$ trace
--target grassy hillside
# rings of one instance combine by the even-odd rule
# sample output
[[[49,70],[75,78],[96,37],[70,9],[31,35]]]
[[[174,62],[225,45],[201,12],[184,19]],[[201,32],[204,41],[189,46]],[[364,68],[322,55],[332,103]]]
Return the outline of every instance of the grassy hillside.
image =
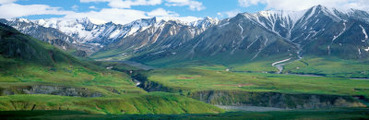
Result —
[[[53,46],[30,37],[22,34],[10,27],[1,24],[0,29],[0,37],[1,35],[0,43],[1,47],[0,52],[0,83],[2,89],[9,89],[13,92],[17,92],[17,88],[22,87],[26,87],[36,85],[67,86],[72,86],[78,88],[87,88],[91,91],[99,91],[99,92],[107,95],[116,94],[111,91],[118,91],[117,93],[137,92],[139,93],[144,91],[134,86],[134,83],[130,81],[129,75],[122,73],[107,70],[91,64],[87,62],[82,62]]]
[[[286,65],[285,68],[284,72],[302,74],[314,74],[327,76],[346,77],[367,78],[369,77],[369,61],[365,60],[346,60],[333,57],[322,57],[308,56],[306,57],[305,57],[301,60],[292,62],[292,63]]]
[[[29,36],[24,35],[20,33],[14,29],[8,26],[1,24],[0,27],[0,46],[1,44],[0,52],[2,57],[7,58],[12,58],[25,61],[26,62],[31,62],[43,65],[51,66],[55,64],[56,63],[76,63],[76,61],[78,65],[78,61],[69,55],[65,54],[61,51],[51,45],[44,43]]]
[[[174,91],[192,91],[215,90],[232,90],[239,91],[262,92],[270,92],[293,93],[327,94],[342,95],[364,95],[369,97],[369,81],[365,80],[356,80],[343,78],[327,77],[315,77],[291,75],[270,74],[262,73],[238,73],[222,71],[213,70],[193,69],[163,69],[159,70],[155,70],[148,73],[148,80],[156,82],[166,87],[170,88]]]
[[[97,66],[99,63],[94,64],[87,61],[83,62],[77,59],[53,46],[20,33],[14,29],[0,23],[0,111],[27,110],[72,110],[81,111],[98,114],[171,114],[194,113],[216,113],[223,112],[223,110],[205,103],[181,96],[177,95],[161,93],[149,93],[135,86],[135,84],[126,73],[105,69],[106,66],[114,65],[118,69],[123,69],[127,70],[132,68],[125,68],[125,66],[113,63],[100,63],[103,67]]]
[[[219,113],[224,111],[218,108],[193,99],[177,95],[170,94],[164,93],[151,93],[149,94],[127,94],[123,96],[109,97],[91,98],[69,97],[65,96],[43,95],[22,95],[0,96],[0,110],[3,111],[26,110],[24,111],[43,110],[66,110],[81,111],[90,113],[95,114],[176,114],[193,113],[191,114],[200,113]]]

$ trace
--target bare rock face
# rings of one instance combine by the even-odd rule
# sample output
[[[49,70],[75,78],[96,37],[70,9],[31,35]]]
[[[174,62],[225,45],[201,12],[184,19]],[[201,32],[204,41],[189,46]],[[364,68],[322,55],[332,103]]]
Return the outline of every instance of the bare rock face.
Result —
[[[14,87],[7,89],[2,88],[0,91],[1,91],[1,95],[5,95],[22,94],[46,94],[55,95],[66,96],[85,97],[102,97],[103,95],[104,94],[94,91],[90,91],[86,88],[80,88],[70,87],[58,86],[40,85],[35,85],[31,86],[19,87]]]
[[[254,106],[271,107],[291,109],[312,109],[318,108],[341,107],[365,107],[365,105],[358,100],[350,96],[327,95],[309,94],[290,94],[271,92],[253,92],[231,91],[203,91],[199,92],[191,93],[189,96],[195,99],[203,101],[210,104],[219,105],[245,106]]]

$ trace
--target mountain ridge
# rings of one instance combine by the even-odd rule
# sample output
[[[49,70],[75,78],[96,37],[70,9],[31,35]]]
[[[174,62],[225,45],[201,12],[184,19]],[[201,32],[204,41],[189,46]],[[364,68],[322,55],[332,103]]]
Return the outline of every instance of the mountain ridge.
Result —
[[[292,60],[301,59],[303,55],[324,56],[336,56],[345,59],[365,59],[369,57],[368,30],[369,13],[365,11],[353,9],[343,10],[318,5],[302,11],[262,11],[255,13],[240,13],[235,17],[219,20],[208,17],[189,23],[185,23],[178,20],[158,20],[158,18],[144,19],[137,20],[125,25],[115,24],[111,22],[98,25],[94,24],[87,18],[80,20],[73,20],[69,23],[65,21],[55,22],[48,24],[36,23],[46,27],[51,27],[58,29],[70,36],[80,43],[89,46],[93,58],[101,60],[128,60],[126,59],[138,60],[145,63],[157,59],[165,59],[169,56],[174,56],[172,60],[178,60],[177,58],[193,60],[195,55],[201,57],[207,56],[211,59],[213,55],[226,60],[237,52],[242,58],[237,61],[253,61],[261,56],[285,56],[283,57],[277,57],[278,61],[290,58]],[[198,45],[203,46],[198,49],[195,49]],[[356,34],[350,36],[349,32]],[[76,26],[76,29],[71,29]]]
[[[364,11],[355,10],[340,12],[336,9],[329,9],[323,6],[319,5],[306,10],[300,18],[293,21],[289,15],[283,15],[283,10],[278,13],[265,11],[254,14],[246,13],[241,13],[234,17],[220,21],[218,25],[208,29],[203,33],[193,39],[194,42],[187,45],[187,49],[180,48],[172,51],[164,52],[155,56],[162,56],[158,57],[150,55],[139,56],[133,59],[144,63],[156,60],[151,58],[168,59],[172,58],[176,60],[189,58],[183,58],[183,56],[190,56],[190,60],[193,59],[194,54],[198,54],[199,59],[210,61],[214,60],[223,64],[233,64],[239,58],[231,57],[234,51],[245,51],[241,54],[235,55],[246,59],[240,60],[247,63],[256,59],[259,55],[263,56],[279,56],[285,54],[284,57],[279,57],[273,61],[279,61],[289,59],[286,63],[301,59],[304,56],[333,56],[345,59],[358,59],[367,60],[369,53],[366,51],[369,45],[367,41],[367,29],[369,14]],[[271,38],[277,38],[290,45],[284,46],[281,43],[268,46],[271,41],[265,42]],[[250,46],[255,51],[244,54]],[[183,54],[175,55],[169,53],[177,53],[181,50]],[[280,48],[290,48],[285,51],[281,51]],[[217,54],[219,54],[219,57],[211,57]],[[261,35],[262,39],[258,38],[257,35]],[[269,38],[265,33],[270,33]],[[220,29],[211,32],[215,28]],[[198,46],[201,42],[203,45],[199,47]],[[254,42],[244,42],[244,40],[249,41]],[[229,62],[220,62],[229,60]],[[232,44],[237,42],[238,45]],[[254,45],[259,46],[253,48]],[[192,49],[197,47],[200,49]],[[274,53],[272,54],[265,54],[267,53]],[[219,42],[215,44],[218,40]],[[263,58],[268,59],[268,57]]]

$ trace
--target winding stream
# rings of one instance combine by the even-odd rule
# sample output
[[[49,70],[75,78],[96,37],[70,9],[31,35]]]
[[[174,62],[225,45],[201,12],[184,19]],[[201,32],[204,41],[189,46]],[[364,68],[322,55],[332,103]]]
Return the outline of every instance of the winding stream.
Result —
[[[293,43],[296,47],[298,49],[296,53],[297,54],[297,58],[299,58],[294,60],[293,58],[290,58],[283,60],[272,63],[272,66],[277,68],[278,70],[278,72],[276,73],[280,74],[282,73],[284,69],[284,65],[291,63],[295,61],[298,61],[302,59],[302,55],[301,51],[302,51],[301,45],[297,43]]]
[[[284,68],[283,66],[286,65],[284,63],[291,60],[293,58],[289,58],[284,60],[283,60],[272,63],[272,66],[277,68],[278,70],[277,74],[278,72],[278,74],[282,73],[282,72]]]

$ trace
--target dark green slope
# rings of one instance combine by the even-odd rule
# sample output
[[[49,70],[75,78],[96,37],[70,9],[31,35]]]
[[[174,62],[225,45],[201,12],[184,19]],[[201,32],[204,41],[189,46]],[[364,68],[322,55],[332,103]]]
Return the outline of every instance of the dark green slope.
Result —
[[[54,65],[57,63],[79,64],[78,60],[56,48],[48,44],[35,39],[29,36],[23,34],[19,32],[13,28],[0,23],[0,47],[1,45],[0,52],[1,56],[5,58],[13,58],[25,61],[25,62],[29,62],[50,66]]]
[[[16,19],[15,21],[9,21],[5,19],[0,19],[0,23],[14,27],[20,29],[18,29],[20,33],[26,34],[33,37],[37,39],[48,43],[59,48],[64,51],[78,57],[86,57],[89,50],[89,49],[82,45],[79,45],[71,44],[74,40],[73,38],[65,34],[58,30],[57,29],[44,27],[31,22],[25,22],[20,19]]]
[[[39,110],[68,110],[81,111],[98,114],[172,114],[195,113],[218,113],[224,111],[216,107],[190,98],[175,94],[157,93],[148,93],[141,89],[135,86],[135,84],[127,74],[120,72],[105,69],[77,59],[53,46],[25,35],[6,25],[0,23],[0,111],[11,111],[24,110],[28,111]]]
[[[56,95],[66,95],[65,91],[59,90],[53,92],[47,91],[37,92],[38,87],[54,87],[57,89],[67,89],[72,88],[80,89],[80,94],[67,95],[70,96],[103,96],[111,94],[115,94],[111,91],[119,91],[115,93],[120,93],[119,90],[128,91],[133,91],[144,92],[132,85],[135,84],[131,82],[128,75],[122,73],[110,71],[98,66],[93,65],[88,61],[82,62],[78,59],[51,45],[23,34],[11,27],[0,23],[0,82],[3,86],[0,87],[0,94],[6,95],[32,93],[24,91],[36,90],[36,94],[47,94],[52,93]],[[103,86],[109,87],[111,90],[99,88]],[[114,86],[110,86],[110,84],[121,84]],[[89,90],[85,90],[82,88],[89,88]]]

